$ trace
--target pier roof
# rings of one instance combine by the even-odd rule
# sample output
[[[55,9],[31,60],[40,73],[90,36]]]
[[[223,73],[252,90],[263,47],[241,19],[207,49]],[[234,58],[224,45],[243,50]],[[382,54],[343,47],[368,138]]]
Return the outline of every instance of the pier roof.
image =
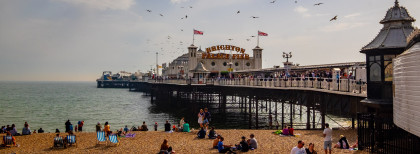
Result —
[[[202,63],[200,62],[199,62],[196,67],[195,69],[191,70],[190,71],[190,72],[197,73],[209,73],[210,71],[206,69]]]
[[[364,62],[348,62],[346,63],[341,63],[327,64],[315,65],[297,66],[291,66],[291,70],[312,70],[316,69],[335,68],[349,67],[356,66],[365,66],[366,63]],[[269,72],[275,72],[284,71],[287,69],[283,67],[278,67],[280,68],[272,68],[258,69],[254,69],[238,71],[234,71],[234,73],[255,73],[262,72],[260,73]]]

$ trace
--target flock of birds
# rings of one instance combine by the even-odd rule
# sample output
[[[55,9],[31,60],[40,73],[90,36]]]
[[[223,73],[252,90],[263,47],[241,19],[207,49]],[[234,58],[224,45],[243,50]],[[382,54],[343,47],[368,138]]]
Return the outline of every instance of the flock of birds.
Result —
[[[147,40],[146,44],[151,45],[158,46],[160,47],[160,51],[151,51],[149,50],[144,52],[153,54],[157,53],[160,55],[166,55],[166,56],[170,55],[172,57],[168,57],[173,59],[177,58],[176,57],[186,53],[185,51],[186,49],[183,41],[175,41],[172,36],[168,35],[166,40],[159,43],[152,43],[150,39],[147,39]],[[254,35],[252,35],[245,39],[247,41],[251,41],[252,38],[257,37]],[[329,20],[331,22],[337,20],[338,20],[338,15],[335,16]],[[188,19],[188,14],[184,15],[179,19],[184,20]],[[179,8],[188,8],[192,10],[193,6],[183,6]],[[316,3],[312,6],[319,6],[325,4],[323,3]],[[261,18],[257,16],[250,16],[250,18],[255,19]],[[278,0],[274,0],[269,2],[270,4],[274,4]],[[237,9],[236,14],[240,14],[242,10],[238,10]],[[145,10],[149,13],[152,13],[152,10],[149,9]],[[229,41],[233,41],[235,39],[230,38],[226,39]],[[159,16],[164,17],[164,14],[160,13],[159,12]],[[168,47],[168,50],[165,50],[164,46]],[[295,0],[295,3],[298,3],[298,0]],[[181,32],[185,31],[182,29],[180,29]]]

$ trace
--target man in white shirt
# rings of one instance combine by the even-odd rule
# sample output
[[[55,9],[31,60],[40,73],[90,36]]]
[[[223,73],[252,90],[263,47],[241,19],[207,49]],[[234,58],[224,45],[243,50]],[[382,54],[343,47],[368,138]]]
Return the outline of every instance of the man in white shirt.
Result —
[[[306,154],[306,152],[304,146],[304,142],[300,140],[298,141],[298,145],[291,150],[291,154]]]
[[[248,143],[249,145],[251,150],[257,149],[258,148],[258,144],[256,139],[254,138],[254,134],[251,134],[250,137],[249,141],[248,139]]]
[[[327,154],[327,150],[329,147],[329,154],[331,154],[332,148],[332,129],[329,128],[329,124],[327,123],[326,122],[325,127],[326,127],[323,132],[324,140],[324,146],[325,154]]]

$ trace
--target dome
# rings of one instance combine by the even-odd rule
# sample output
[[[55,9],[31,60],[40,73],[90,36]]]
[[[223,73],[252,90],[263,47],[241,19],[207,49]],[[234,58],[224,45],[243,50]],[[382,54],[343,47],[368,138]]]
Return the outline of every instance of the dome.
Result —
[[[395,21],[404,21],[413,22],[416,20],[410,16],[406,8],[399,5],[399,4],[398,0],[396,0],[395,3],[395,5],[387,11],[385,18],[379,22],[382,24]]]

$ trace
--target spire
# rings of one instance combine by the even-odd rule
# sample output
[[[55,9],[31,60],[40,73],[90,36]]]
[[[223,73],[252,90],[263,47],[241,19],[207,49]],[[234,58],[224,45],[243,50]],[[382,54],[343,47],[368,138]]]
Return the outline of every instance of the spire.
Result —
[[[399,3],[398,0],[395,0],[395,6],[398,7],[399,7]]]

